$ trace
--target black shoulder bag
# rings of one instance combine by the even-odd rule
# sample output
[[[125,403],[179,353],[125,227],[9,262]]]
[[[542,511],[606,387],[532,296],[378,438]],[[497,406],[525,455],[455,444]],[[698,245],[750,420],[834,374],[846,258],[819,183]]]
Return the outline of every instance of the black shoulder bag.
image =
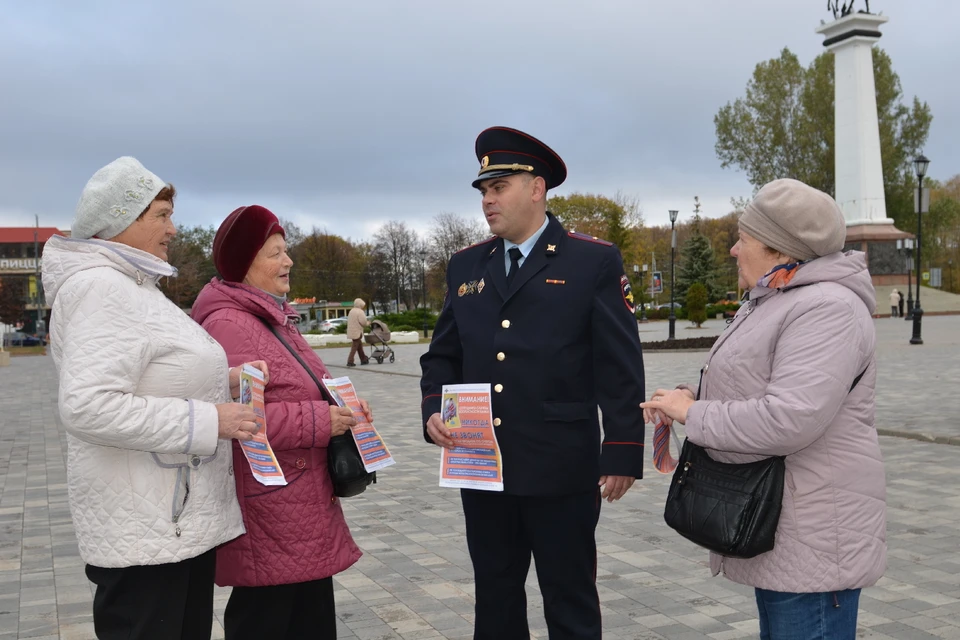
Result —
[[[339,497],[352,497],[360,494],[371,484],[376,482],[376,472],[366,472],[363,461],[352,434],[345,433],[340,435],[331,437],[327,448],[328,468],[334,487],[334,494]],[[338,406],[327,389],[301,357],[288,343],[271,323],[261,318],[263,322],[279,341],[295,358],[316,384],[323,398],[332,406]]]
[[[669,488],[664,515],[665,523],[690,541],[721,555],[734,558],[751,558],[773,549],[781,510],[785,470],[784,456],[776,456],[745,464],[722,463],[712,459],[702,447],[685,438],[680,457]],[[851,383],[851,392],[866,372],[866,369]]]

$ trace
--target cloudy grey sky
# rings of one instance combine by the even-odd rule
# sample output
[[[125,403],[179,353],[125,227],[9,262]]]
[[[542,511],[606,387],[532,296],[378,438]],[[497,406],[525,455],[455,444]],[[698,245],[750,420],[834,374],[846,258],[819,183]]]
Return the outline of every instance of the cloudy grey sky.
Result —
[[[714,151],[713,116],[722,105],[740,96],[755,65],[789,46],[805,65],[822,50],[822,38],[813,31],[829,15],[822,0],[528,0],[519,4],[443,0],[275,0],[112,2],[88,0],[0,0],[0,226],[32,225],[36,213],[42,225],[68,227],[81,189],[94,170],[121,155],[133,155],[179,191],[175,217],[184,224],[217,224],[236,206],[257,202],[309,229],[314,226],[355,239],[367,238],[384,220],[404,220],[423,232],[436,212],[447,211],[479,216],[479,196],[468,186],[478,170],[472,146],[477,133],[491,124],[517,127],[545,140],[567,161],[569,177],[556,193],[579,191],[637,196],[649,224],[663,224],[671,207],[688,217],[697,194],[708,216],[724,215],[732,197],[752,193],[741,172],[721,168]],[[908,101],[915,95],[930,103],[935,118],[925,152],[932,160],[930,175],[943,179],[960,172],[960,87],[953,76],[960,65],[960,3],[953,0],[874,0],[871,9],[889,16],[880,45],[890,53]]]

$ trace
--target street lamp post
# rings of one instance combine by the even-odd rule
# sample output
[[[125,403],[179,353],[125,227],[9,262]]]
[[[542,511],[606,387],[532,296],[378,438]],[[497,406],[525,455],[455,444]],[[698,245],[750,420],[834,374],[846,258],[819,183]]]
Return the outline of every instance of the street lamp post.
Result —
[[[675,325],[676,319],[674,302],[675,296],[675,256],[677,240],[675,224],[678,214],[678,210],[669,210],[669,214],[671,225],[671,283],[670,306],[670,312],[668,317],[669,325],[669,331],[668,340],[675,340]]]
[[[643,297],[643,282],[640,278],[640,270],[639,265],[635,264],[634,263],[633,268],[634,279],[633,279],[635,294],[639,296],[639,304],[641,315],[637,322],[646,322]]]
[[[641,278],[641,314],[640,323],[647,323],[648,319],[646,313],[645,306],[643,299],[646,283],[647,277],[648,265],[644,264],[642,267],[643,274]]]
[[[922,215],[924,207],[923,189],[922,185],[930,160],[921,154],[914,160],[914,164],[918,181],[918,186],[916,207],[918,221],[916,243],[916,300],[913,312],[913,334],[910,340],[910,344],[923,344],[921,333],[923,312],[920,299],[921,268],[922,242]]]
[[[34,328],[38,337],[43,338],[46,332],[45,323],[43,316],[43,297],[41,276],[39,244],[38,240],[39,228],[39,222],[38,215],[35,215],[34,248],[35,272],[35,285],[36,295],[34,301],[37,314],[36,324]]]
[[[423,337],[427,339],[427,312],[426,297],[425,274],[425,264],[427,256],[426,250],[420,251],[421,263],[421,283],[423,306],[422,312],[423,322]]]
[[[907,312],[905,315],[905,320],[912,321],[914,304],[912,288],[912,273],[913,265],[912,261],[913,257],[914,240],[910,238],[897,240],[897,247],[898,253],[905,253],[906,257],[906,261],[905,265],[908,270],[908,294],[906,303],[907,307]]]

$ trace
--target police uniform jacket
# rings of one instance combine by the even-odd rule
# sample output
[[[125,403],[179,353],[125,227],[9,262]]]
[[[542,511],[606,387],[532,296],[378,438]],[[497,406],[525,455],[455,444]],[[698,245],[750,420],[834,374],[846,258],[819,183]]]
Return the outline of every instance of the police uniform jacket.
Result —
[[[521,495],[562,495],[596,488],[600,475],[642,477],[644,426],[640,404],[644,398],[643,362],[632,298],[619,251],[610,243],[567,232],[549,212],[549,224],[507,288],[503,241],[496,237],[452,255],[447,272],[447,297],[439,317],[429,351],[421,357],[424,435],[429,443],[425,423],[432,414],[439,413],[443,384],[491,383],[494,423],[502,454],[505,493]],[[601,445],[598,406],[603,414],[603,441]]]

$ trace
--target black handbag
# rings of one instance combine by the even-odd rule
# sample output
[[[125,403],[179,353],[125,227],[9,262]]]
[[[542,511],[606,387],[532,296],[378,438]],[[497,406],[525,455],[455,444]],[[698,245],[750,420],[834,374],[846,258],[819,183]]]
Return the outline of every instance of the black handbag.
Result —
[[[785,471],[785,457],[776,456],[744,464],[723,463],[712,459],[704,448],[686,438],[668,493],[664,514],[665,523],[691,542],[722,555],[734,558],[751,558],[773,549],[781,510]],[[857,385],[866,370],[853,380],[850,391]]]
[[[710,458],[706,451],[686,437],[668,494],[664,515],[667,525],[692,542],[724,556],[739,558],[750,558],[773,549],[781,508],[785,466],[784,457],[773,457],[746,464],[721,463]]]
[[[371,484],[376,483],[376,472],[366,472],[362,458],[352,434],[346,433],[330,437],[327,449],[328,468],[336,496],[345,498],[359,495]],[[273,325],[261,318],[268,328],[294,357],[314,381],[326,401],[332,406],[338,406],[327,389],[295,350],[290,346]]]

